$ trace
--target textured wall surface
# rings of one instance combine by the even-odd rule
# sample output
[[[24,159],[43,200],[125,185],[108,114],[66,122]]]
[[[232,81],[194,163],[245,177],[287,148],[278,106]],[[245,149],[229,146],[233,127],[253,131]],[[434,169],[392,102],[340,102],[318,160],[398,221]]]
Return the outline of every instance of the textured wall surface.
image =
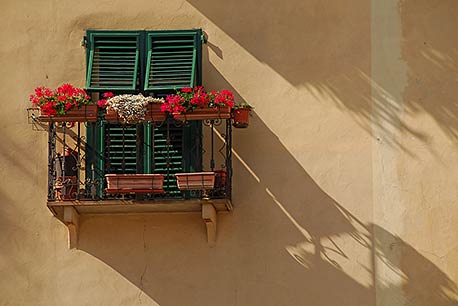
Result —
[[[458,208],[457,204],[458,116],[457,102],[458,46],[456,38],[458,2],[451,0],[354,0],[342,2],[328,0],[252,1],[233,0],[107,1],[2,1],[0,15],[0,86],[1,90],[0,119],[0,305],[69,306],[75,305],[246,306],[260,305],[363,306],[458,306]],[[205,226],[198,214],[84,217],[82,221],[78,250],[67,250],[67,229],[46,209],[47,134],[33,130],[26,117],[28,96],[37,85],[56,86],[68,82],[84,87],[85,50],[79,45],[86,29],[183,29],[202,28],[209,39],[204,48],[204,85],[210,89],[228,88],[256,107],[249,130],[234,130],[234,212],[219,215],[217,246],[209,249],[205,237]]]

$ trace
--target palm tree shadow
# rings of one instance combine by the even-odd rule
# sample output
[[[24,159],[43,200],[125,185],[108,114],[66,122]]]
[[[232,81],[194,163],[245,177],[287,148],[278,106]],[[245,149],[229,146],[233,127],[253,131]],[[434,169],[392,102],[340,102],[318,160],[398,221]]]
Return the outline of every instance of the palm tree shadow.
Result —
[[[273,0],[264,1],[262,5],[240,0],[229,0],[222,4],[208,0],[187,0],[191,5],[209,19],[238,45],[261,63],[267,65],[298,90],[305,89],[319,101],[322,96],[333,101],[338,107],[352,116],[354,121],[374,137],[383,137],[385,143],[395,148],[400,148],[412,157],[417,155],[408,144],[390,134],[395,131],[427,144],[432,142],[430,130],[421,126],[415,121],[419,114],[427,113],[448,137],[456,140],[458,136],[458,114],[455,101],[457,91],[453,77],[458,71],[458,54],[454,38],[457,21],[453,13],[458,8],[455,0],[447,0],[435,5],[427,0],[416,1],[412,0],[403,1],[400,7],[402,58],[406,65],[407,86],[401,99],[396,90],[381,81],[372,78],[372,32],[371,2],[360,0],[337,4],[333,0],[291,1],[286,4]],[[210,36],[211,49],[221,50],[217,42]],[[388,65],[382,72],[388,75],[397,69]],[[224,61],[234,61],[229,56],[225,56]],[[373,135],[374,125],[380,134]],[[258,71],[246,71],[256,76]],[[392,77],[399,77],[395,72]],[[260,90],[265,90],[260,83]]]

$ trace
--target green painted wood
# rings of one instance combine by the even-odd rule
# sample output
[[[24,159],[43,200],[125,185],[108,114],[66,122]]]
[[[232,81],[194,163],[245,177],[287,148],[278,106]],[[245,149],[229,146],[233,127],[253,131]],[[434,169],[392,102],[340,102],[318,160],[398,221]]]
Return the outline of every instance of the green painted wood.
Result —
[[[196,65],[200,41],[201,30],[186,31],[160,31],[148,32],[146,36],[147,57],[145,75],[144,89],[148,91],[158,91],[183,88],[184,87],[192,87],[195,85],[196,73]]]
[[[178,190],[175,177],[175,173],[184,172],[183,151],[183,127],[178,127],[169,123],[159,127],[154,128],[153,133],[154,137],[152,142],[153,148],[152,157],[153,173],[163,174],[165,175],[164,184],[164,189],[169,196],[181,197],[181,192]],[[167,141],[167,128],[169,128],[169,141]]]
[[[141,36],[141,32],[123,31],[115,31],[111,32],[103,31],[88,31],[88,65],[86,81],[86,88],[89,90],[108,91],[125,90],[135,90],[137,82],[139,68],[141,45],[140,40]]]
[[[132,174],[137,173],[137,156],[138,152],[137,141],[137,127],[134,125],[130,125],[124,126],[120,123],[111,123],[106,125],[104,130],[106,135],[105,140],[106,153],[105,155],[107,162],[106,173],[123,174],[121,173]]]
[[[140,93],[142,89],[137,87],[137,83],[142,84],[145,91],[153,91],[157,97],[164,96],[175,89],[188,86],[201,85],[201,48],[202,30],[158,31],[110,31],[90,30],[86,33],[88,38],[86,85],[88,89],[97,92],[112,91],[120,93]],[[167,143],[166,125],[154,128],[151,124],[143,124],[137,128],[132,126],[124,130],[124,139],[122,139],[123,126],[99,121],[96,126],[88,125],[88,140],[92,141],[95,149],[88,154],[88,160],[97,170],[93,176],[103,182],[104,173],[160,173],[166,175],[164,186],[169,195],[178,199],[183,195],[177,188],[174,174],[180,172],[199,171],[201,164],[200,140],[201,136],[201,122],[193,122],[190,127],[176,127],[170,124],[170,136],[171,142]],[[102,197],[104,187],[102,183],[97,190],[98,196]],[[86,177],[91,177],[90,170],[86,169]]]

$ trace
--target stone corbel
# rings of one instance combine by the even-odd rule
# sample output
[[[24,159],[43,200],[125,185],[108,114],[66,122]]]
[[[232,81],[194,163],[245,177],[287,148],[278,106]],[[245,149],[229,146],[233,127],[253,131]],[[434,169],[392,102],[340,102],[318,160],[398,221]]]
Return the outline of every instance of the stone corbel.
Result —
[[[202,203],[202,218],[204,221],[206,226],[207,234],[208,245],[211,247],[215,246],[216,242],[216,210],[212,203]]]
[[[68,207],[64,207],[64,209],[63,220],[68,229],[68,241],[69,249],[73,249],[77,248],[78,243],[79,221],[79,215],[75,208],[70,206],[66,206]]]

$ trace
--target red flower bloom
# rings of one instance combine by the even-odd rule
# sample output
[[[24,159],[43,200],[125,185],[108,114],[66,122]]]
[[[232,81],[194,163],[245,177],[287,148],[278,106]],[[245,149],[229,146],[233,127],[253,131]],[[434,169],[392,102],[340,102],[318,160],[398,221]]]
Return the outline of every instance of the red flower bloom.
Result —
[[[191,93],[193,91],[192,88],[188,87],[185,87],[181,89],[181,92],[186,93]]]
[[[107,100],[105,99],[100,99],[97,103],[98,107],[101,108],[105,108],[107,105]]]
[[[35,88],[35,94],[30,95],[29,99],[34,105],[39,106],[44,115],[64,115],[67,111],[73,107],[78,107],[84,104],[90,104],[90,98],[83,89],[74,87],[70,84],[63,84],[55,90],[52,90],[43,86]]]
[[[73,106],[73,104],[69,102],[66,102],[65,105],[65,110],[66,112],[72,108]]]
[[[103,94],[103,97],[107,99],[110,98],[114,97],[114,94],[111,92],[107,92]]]
[[[60,94],[66,95],[68,96],[72,96],[72,95],[81,93],[81,89],[76,89],[70,84],[64,84],[57,88],[57,92]]]
[[[56,109],[54,109],[54,103],[50,102],[48,102],[42,106],[41,109],[41,110],[44,115],[51,116],[56,115],[57,113]]]

